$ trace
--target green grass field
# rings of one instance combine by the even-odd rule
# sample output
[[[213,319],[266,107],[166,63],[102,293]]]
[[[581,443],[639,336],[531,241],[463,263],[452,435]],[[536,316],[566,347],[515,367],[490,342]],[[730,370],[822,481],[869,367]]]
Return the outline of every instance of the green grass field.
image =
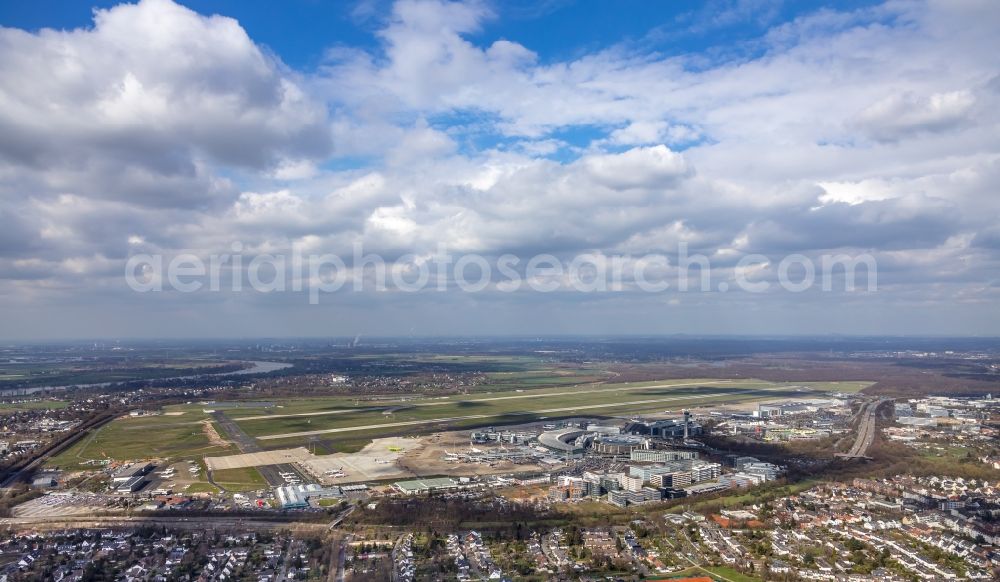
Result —
[[[526,422],[546,417],[621,415],[644,412],[653,413],[716,404],[810,395],[794,389],[803,383],[776,383],[752,380],[719,380],[697,379],[625,384],[590,385],[530,390],[517,393],[481,393],[471,396],[430,398],[381,402],[376,405],[344,399],[312,399],[307,402],[291,402],[282,407],[254,413],[246,409],[231,415],[249,435],[268,439],[276,435],[318,431],[350,432],[360,427],[381,428],[387,435],[397,428],[406,430],[427,424],[445,424],[458,428],[501,423]],[[838,384],[838,390],[861,389],[866,383]],[[382,426],[395,424],[399,427]]]
[[[265,480],[256,468],[239,468],[237,469],[230,469],[213,471],[212,476],[215,482],[229,491],[241,492],[246,491],[252,491],[267,488],[267,484]]]
[[[561,370],[555,369],[536,370],[509,372],[492,372],[486,374],[487,382],[483,387],[484,389],[501,391],[522,388],[534,388],[568,386],[605,381],[610,377],[609,373],[596,369]]]
[[[520,388],[447,397],[415,396],[375,401],[349,397],[309,398],[280,400],[272,407],[225,408],[225,414],[236,420],[246,433],[259,438],[264,448],[280,448],[303,445],[313,447],[318,454],[356,451],[375,438],[393,435],[416,434],[574,416],[623,416],[638,413],[677,413],[684,408],[792,397],[814,397],[827,390],[845,392],[862,390],[870,382],[821,383],[778,383],[755,380],[690,379],[653,382],[606,384],[589,383],[555,388]],[[49,461],[49,465],[80,468],[87,459],[130,459],[151,458],[192,459],[237,453],[235,447],[210,446],[201,423],[211,417],[204,411],[213,409],[212,403],[167,406],[162,416],[117,419]],[[228,477],[235,484],[254,484],[254,478]],[[316,435],[295,435],[282,438],[278,435],[314,431],[335,431]],[[798,390],[803,385],[815,389],[816,393]]]
[[[651,579],[657,581],[663,581],[667,582],[671,580],[692,577],[704,576],[708,575],[714,580],[722,582],[759,582],[761,578],[750,576],[739,572],[732,568],[721,566],[710,566],[706,567],[694,567],[681,571],[673,573],[666,577],[658,577]]]
[[[227,448],[210,445],[200,422],[189,423],[163,424],[163,417],[141,417],[137,418],[119,418],[104,426],[79,441],[67,450],[48,460],[47,465],[65,468],[83,468],[88,459],[101,459],[126,460],[160,458],[175,460],[188,459],[199,459],[207,455],[231,454],[236,451],[231,447]]]
[[[214,494],[219,493],[219,489],[207,482],[196,482],[187,487],[184,492],[188,494],[206,493]]]

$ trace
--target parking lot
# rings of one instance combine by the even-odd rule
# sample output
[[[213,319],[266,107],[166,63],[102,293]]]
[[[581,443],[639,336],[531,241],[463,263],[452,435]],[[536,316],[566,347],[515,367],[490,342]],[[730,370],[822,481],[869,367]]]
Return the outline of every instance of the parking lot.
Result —
[[[109,498],[103,495],[88,493],[53,493],[31,500],[16,507],[13,513],[14,517],[54,517],[91,516],[95,513],[108,509]]]

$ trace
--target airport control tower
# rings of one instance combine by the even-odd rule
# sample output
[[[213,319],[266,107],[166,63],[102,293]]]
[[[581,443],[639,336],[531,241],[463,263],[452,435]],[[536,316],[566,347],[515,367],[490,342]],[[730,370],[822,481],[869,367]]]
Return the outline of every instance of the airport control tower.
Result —
[[[689,437],[690,411],[686,409],[683,412],[683,420],[684,424],[683,429],[683,437],[686,442]]]

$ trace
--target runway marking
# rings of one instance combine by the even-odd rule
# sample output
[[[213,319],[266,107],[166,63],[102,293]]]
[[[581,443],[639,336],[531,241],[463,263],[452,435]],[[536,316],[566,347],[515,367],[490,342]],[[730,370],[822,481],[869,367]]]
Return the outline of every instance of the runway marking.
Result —
[[[571,396],[595,393],[605,393],[663,388],[724,384],[734,382],[734,380],[712,380],[701,382],[691,382],[643,386],[630,386],[619,388],[611,388],[606,385],[600,389],[585,390],[542,394],[536,394],[524,393],[511,396],[503,396],[484,398],[456,400],[442,399],[431,402],[422,402],[404,403],[406,407],[429,406],[437,406],[468,402],[483,402],[529,398],[543,398],[561,396]],[[257,420],[334,415],[371,410],[394,408],[400,408],[399,404],[391,406],[375,406],[341,410],[283,414],[275,415],[262,415],[243,417],[229,417],[239,422]]]
[[[634,405],[681,401],[701,400],[713,398],[718,398],[721,394],[713,394],[702,396],[678,396],[666,398],[602,404],[564,407],[529,411],[492,414],[472,415],[400,422],[336,428],[271,435],[266,435],[255,437],[260,440],[270,440],[337,433],[438,423],[501,417],[543,414],[628,406]],[[761,389],[757,388],[741,391],[742,394],[751,394],[764,390],[770,391],[779,390],[790,390],[798,386]]]

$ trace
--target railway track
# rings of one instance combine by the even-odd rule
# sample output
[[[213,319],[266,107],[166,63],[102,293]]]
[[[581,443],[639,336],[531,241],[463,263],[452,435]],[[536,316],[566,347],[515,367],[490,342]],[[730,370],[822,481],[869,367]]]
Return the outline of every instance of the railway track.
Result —
[[[18,483],[28,481],[32,474],[48,459],[64,451],[86,436],[92,433],[120,415],[122,410],[104,412],[88,419],[73,429],[72,433],[50,444],[33,456],[23,460],[6,470],[0,480],[0,488],[8,488]]]

